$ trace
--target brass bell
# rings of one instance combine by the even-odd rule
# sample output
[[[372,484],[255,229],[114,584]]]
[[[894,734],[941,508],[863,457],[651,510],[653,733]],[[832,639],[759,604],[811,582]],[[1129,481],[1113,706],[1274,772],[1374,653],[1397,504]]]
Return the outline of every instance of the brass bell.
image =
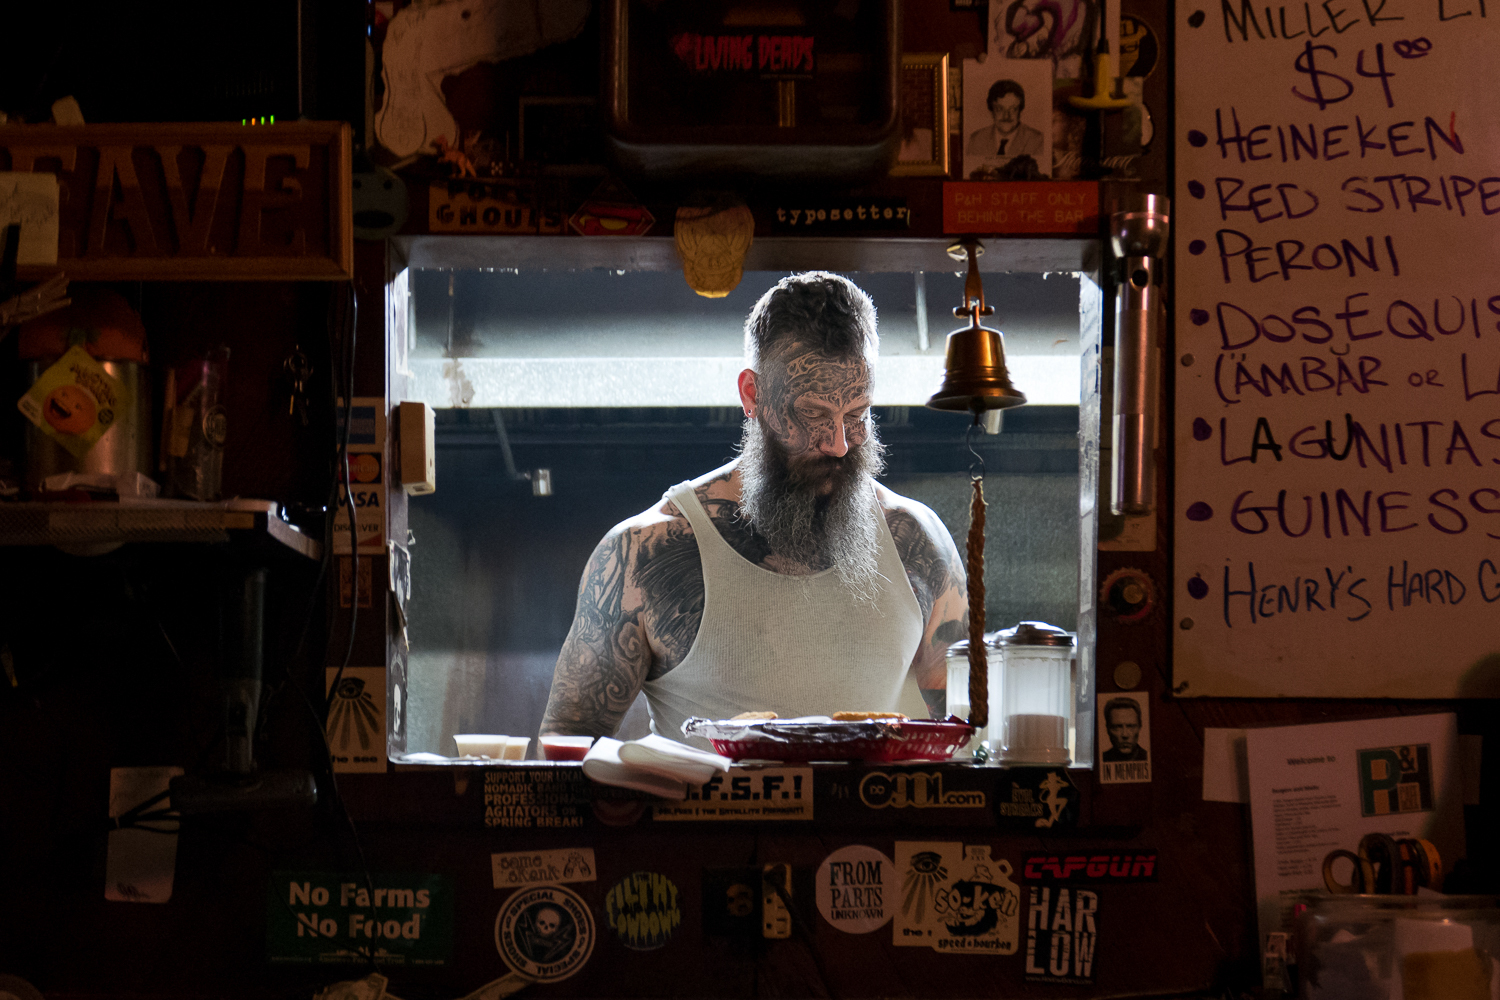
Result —
[[[1002,333],[981,325],[980,318],[994,313],[993,308],[985,305],[977,257],[984,250],[977,240],[969,239],[948,247],[948,254],[956,260],[967,259],[968,267],[964,291],[965,305],[953,309],[955,316],[970,318],[970,325],[949,334],[946,341],[945,377],[942,387],[928,400],[927,407],[940,410],[975,412],[1003,409],[1027,403],[1026,396],[1012,385],[1005,363]]]

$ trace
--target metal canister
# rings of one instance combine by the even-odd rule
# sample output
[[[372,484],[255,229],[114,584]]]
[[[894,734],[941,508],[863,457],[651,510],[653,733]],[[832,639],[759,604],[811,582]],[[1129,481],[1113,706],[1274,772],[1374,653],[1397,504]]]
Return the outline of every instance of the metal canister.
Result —
[[[81,457],[77,457],[29,422],[25,425],[25,486],[38,491],[48,476],[69,472],[117,475],[137,472],[150,475],[152,451],[151,389],[147,365],[132,361],[100,360],[99,364],[107,374],[124,384],[130,393],[129,406]],[[27,361],[27,386],[34,384],[57,359]]]
[[[72,346],[82,347],[110,376],[127,386],[130,403],[88,450],[77,457],[28,422],[25,431],[25,485],[32,490],[41,489],[46,476],[69,472],[117,475],[133,473],[151,474],[153,441],[151,410],[151,387],[145,330],[139,315],[119,293],[101,286],[74,285],[71,305],[23,324],[18,333],[18,357],[24,365],[29,387]]]

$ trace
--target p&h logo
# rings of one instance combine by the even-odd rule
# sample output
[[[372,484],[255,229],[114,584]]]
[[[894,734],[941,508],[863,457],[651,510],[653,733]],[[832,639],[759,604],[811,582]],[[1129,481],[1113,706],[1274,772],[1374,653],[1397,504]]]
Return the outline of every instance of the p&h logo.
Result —
[[[895,774],[872,771],[861,780],[859,790],[861,800],[868,808],[984,808],[986,797],[984,791],[970,790],[943,791],[942,772],[899,772]]]

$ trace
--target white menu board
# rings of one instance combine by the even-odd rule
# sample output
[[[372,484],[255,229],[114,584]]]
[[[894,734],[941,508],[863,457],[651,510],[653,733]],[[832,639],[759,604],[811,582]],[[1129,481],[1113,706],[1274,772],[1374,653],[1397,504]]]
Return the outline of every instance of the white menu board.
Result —
[[[1176,4],[1175,359],[1175,672],[1181,695],[1439,697],[1500,695],[1500,54],[1500,6],[1477,0],[1348,0],[1276,6],[1226,1]]]

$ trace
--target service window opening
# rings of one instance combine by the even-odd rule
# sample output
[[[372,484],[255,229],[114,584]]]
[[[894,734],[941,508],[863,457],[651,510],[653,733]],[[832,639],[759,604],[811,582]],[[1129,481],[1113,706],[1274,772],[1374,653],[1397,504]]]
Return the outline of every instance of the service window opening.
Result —
[[[411,395],[437,408],[438,492],[411,498],[412,567],[406,752],[454,756],[454,734],[483,733],[532,738],[527,757],[541,758],[536,740],[557,659],[573,618],[580,576],[591,551],[613,525],[659,502],[665,489],[719,467],[735,456],[744,417],[734,388],[742,357],[744,318],[754,304],[785,272],[748,272],[732,294],[716,301],[695,295],[678,273],[662,271],[412,271]],[[987,300],[995,304],[1014,381],[1032,403],[1005,413],[999,433],[976,436],[986,469],[986,630],[993,631],[1035,619],[1077,632],[1080,588],[1079,471],[1080,294],[1093,284],[1072,274],[990,274],[985,277]],[[964,445],[965,415],[926,410],[923,405],[942,380],[944,337],[959,324],[950,309],[962,300],[962,277],[949,272],[845,274],[875,300],[881,350],[875,373],[874,420],[887,452],[882,484],[935,510],[963,554],[968,529],[971,456]],[[650,732],[644,698],[638,698],[615,735],[628,740]],[[1081,726],[1074,759],[1090,760],[1089,732]]]

